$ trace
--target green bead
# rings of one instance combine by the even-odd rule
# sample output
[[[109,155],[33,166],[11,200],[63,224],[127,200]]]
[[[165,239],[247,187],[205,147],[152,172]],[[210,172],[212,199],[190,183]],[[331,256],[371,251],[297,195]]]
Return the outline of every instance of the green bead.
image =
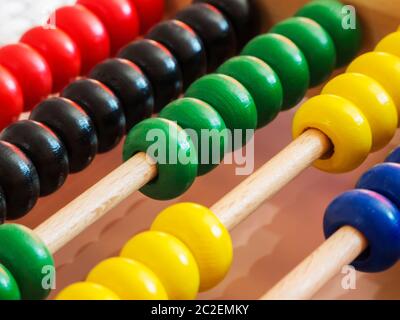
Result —
[[[197,153],[189,135],[180,127],[174,122],[165,119],[157,118],[151,118],[143,121],[134,126],[128,134],[124,145],[123,154],[124,161],[126,161],[139,152],[145,152],[154,157],[157,162],[158,176],[152,181],[140,189],[142,193],[151,198],[158,200],[168,200],[173,199],[183,194],[193,183],[197,175],[198,167]]]
[[[50,293],[50,283],[45,278],[54,275],[54,261],[51,254],[43,242],[35,235],[33,231],[23,226],[15,224],[5,224],[0,226],[0,261],[11,273],[15,279],[20,290],[22,299],[33,300],[38,300],[45,299]]]
[[[216,110],[206,103],[200,100],[192,98],[183,98],[174,101],[164,108],[159,115],[159,117],[174,121],[183,129],[193,129],[195,137],[188,130],[188,133],[191,137],[194,144],[197,148],[197,152],[199,161],[198,175],[203,175],[213,170],[223,159],[225,152],[225,142],[228,137],[225,124],[222,118]],[[208,149],[207,144],[203,146],[203,142],[202,133],[209,135],[207,139],[208,143]],[[203,153],[203,147],[207,149]],[[220,147],[216,150],[216,146]]]
[[[336,67],[342,67],[351,62],[360,49],[362,44],[362,28],[357,16],[354,28],[344,28],[342,23],[347,21],[348,13],[345,9],[343,4],[335,0],[316,0],[307,4],[296,13],[296,16],[307,17],[319,23],[330,35],[335,45],[337,54],[337,58]]]
[[[336,60],[336,50],[332,39],[328,33],[317,23],[313,20],[301,17],[294,17],[283,21],[274,26],[270,31],[272,33],[276,33],[284,36],[290,39],[300,48],[307,60],[310,71],[310,85],[313,87],[319,85],[329,78],[335,68]]]
[[[242,84],[233,78],[225,75],[217,74],[211,74],[203,77],[194,82],[186,92],[185,96],[199,99],[211,105],[222,117],[228,129],[232,131],[232,136],[234,136],[234,130],[241,130],[242,137],[241,141],[233,141],[235,149],[247,143],[248,136],[246,134],[246,129],[253,130],[257,128],[257,110],[252,96]]]
[[[286,110],[291,108],[298,104],[304,97],[308,89],[310,81],[309,67],[305,57],[299,48],[288,38],[277,34],[265,34],[255,38],[246,45],[242,52],[242,55],[248,55],[257,57],[265,62],[276,72],[282,83],[284,99],[282,109]]]
[[[16,281],[12,275],[6,267],[0,264],[0,301],[3,300],[20,300],[21,296],[18,285],[17,285]]]
[[[256,57],[246,56],[239,56],[231,59],[224,63],[216,72],[227,75],[232,77],[239,81],[250,93],[254,100],[256,106],[258,117],[258,123],[257,127],[260,128],[271,122],[278,114],[281,110],[283,102],[283,89],[279,78],[269,65]]]

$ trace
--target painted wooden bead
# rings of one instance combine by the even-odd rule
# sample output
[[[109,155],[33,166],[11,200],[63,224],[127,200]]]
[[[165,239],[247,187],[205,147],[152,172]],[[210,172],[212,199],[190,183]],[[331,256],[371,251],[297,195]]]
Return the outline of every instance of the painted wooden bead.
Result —
[[[190,251],[180,240],[169,234],[157,231],[149,231],[137,235],[126,243],[121,252],[121,256],[127,258],[134,260],[143,264],[155,273],[163,285],[170,300],[191,300],[195,299],[198,293],[200,279],[199,270],[195,259]]]
[[[379,42],[374,51],[379,52],[384,52],[392,54],[400,58],[400,27],[398,31],[390,34],[385,37]]]
[[[246,130],[254,130],[257,126],[257,110],[253,98],[243,85],[233,78],[225,75],[217,74],[213,74],[202,77],[190,86],[185,95],[187,97],[199,99],[207,103],[215,109],[220,114],[228,129],[232,130],[232,135],[234,135],[234,130],[241,130],[241,139],[233,139],[235,149],[239,148],[246,143],[251,136],[247,134]]]
[[[331,94],[339,96],[352,102],[357,108],[361,110],[365,117],[366,117],[371,128],[372,136],[372,151],[376,151],[386,146],[393,137],[396,131],[398,123],[398,115],[396,107],[392,99],[380,84],[368,76],[356,73],[348,73],[339,76],[328,82],[321,92],[324,94]]]
[[[266,62],[277,74],[281,81],[283,89],[284,100],[282,109],[286,110],[291,108],[298,104],[303,98],[309,86],[310,76],[308,64],[306,59],[300,49],[289,39],[281,35],[275,34],[265,34],[255,38],[246,45],[242,52],[242,55],[254,56]]]
[[[255,7],[254,1],[244,0],[232,0],[228,1],[224,0],[195,0],[194,3],[199,2],[204,2],[214,6],[220,10],[231,22],[235,30],[238,40],[238,45],[239,49],[243,47],[247,42],[259,32],[260,28],[260,18],[257,10]]]
[[[283,91],[280,79],[274,71],[268,65],[258,58],[250,56],[239,56],[231,59],[224,63],[217,71],[217,73],[224,74],[232,77],[239,81],[249,92],[253,98],[257,109],[258,121],[257,127],[260,128],[268,124],[277,116],[281,109],[283,102]]]
[[[5,195],[3,190],[0,186],[0,224],[3,224],[5,222],[6,218],[7,211]]]
[[[96,15],[81,5],[75,5],[73,6],[67,6],[60,8],[55,11],[56,21],[56,26],[62,30],[70,36],[76,44],[81,54],[81,71],[85,76],[96,64],[110,56],[110,39],[104,25]]]
[[[225,123],[219,113],[209,105],[201,100],[190,98],[183,98],[174,101],[165,107],[161,112],[159,116],[166,119],[177,122],[178,126],[186,130],[190,136],[196,148],[199,161],[198,175],[203,175],[214,169],[223,160],[225,153],[225,147],[228,140],[228,135]],[[205,133],[205,130],[209,136],[207,140],[208,146],[203,144],[202,132]]]
[[[150,198],[160,200],[168,200],[176,198],[186,192],[193,183],[197,175],[198,169],[198,162],[196,150],[188,134],[174,122],[165,119],[157,118],[151,118],[143,121],[136,125],[128,134],[124,146],[123,155],[124,161],[128,160],[137,153],[144,152],[157,161],[158,177],[139,190]]]
[[[71,100],[78,104],[90,117],[96,129],[98,141],[98,152],[101,153],[109,151],[117,145],[121,140],[125,133],[125,118],[122,106],[118,98],[113,93],[111,90],[97,80],[89,79],[80,79],[72,83],[61,92],[61,96]]]
[[[0,65],[0,131],[10,124],[18,119],[23,110],[24,105],[23,98],[23,93],[21,88],[15,77],[7,70]]]
[[[17,283],[13,276],[7,268],[1,264],[0,265],[0,299],[1,301],[8,300],[20,300],[21,298],[21,294]]]
[[[0,226],[0,243],[3,243],[0,247],[0,261],[11,273],[14,277],[20,290],[22,299],[33,300],[45,299],[49,295],[55,276],[55,271],[54,262],[51,254],[43,242],[35,235],[33,231],[21,225],[11,224],[5,224]]]
[[[352,190],[341,195],[330,204],[325,213],[324,222],[324,229],[326,237],[330,236],[339,229],[344,226],[351,226],[358,230],[365,236],[368,241],[368,250],[352,263],[358,270],[364,272],[382,272],[389,268],[399,261],[400,249],[400,213],[398,208],[386,198],[372,191],[362,190]]]
[[[234,55],[237,49],[237,42],[235,33],[232,26],[225,16],[217,9],[213,6],[206,4],[198,3],[189,6],[181,11],[176,15],[176,19],[185,23],[191,27],[202,40],[207,54],[207,68],[208,72],[212,72],[223,62]]]
[[[129,0],[133,3],[137,10],[140,18],[140,33],[145,34],[151,27],[157,23],[162,20],[164,14],[165,6],[165,0],[154,0],[150,1],[146,0]]]
[[[338,1],[333,1],[317,0],[309,3],[302,7],[295,15],[298,16],[309,18],[315,21],[323,27],[330,35],[335,45],[337,54],[337,59],[336,64],[338,68],[347,64],[354,58],[361,47],[362,41],[362,28],[358,17],[350,14],[356,12],[350,12],[344,8],[345,5]],[[348,29],[343,27],[344,24],[349,25]],[[356,21],[352,21],[354,17]]]
[[[368,155],[371,149],[372,143],[372,136],[370,127],[368,121],[362,112],[350,101],[335,95],[320,95],[309,100],[300,107],[295,116],[293,122],[293,137],[296,138],[302,134],[305,130],[312,128],[318,129],[328,136],[333,145],[331,154],[315,162],[314,165],[321,170],[334,173],[339,173],[351,171],[361,165]]]
[[[114,292],[107,288],[101,285],[89,282],[79,282],[71,285],[65,288],[57,295],[56,300],[74,300],[72,301],[81,300],[121,300]]]
[[[52,74],[53,83],[52,92],[58,92],[72,80],[80,74],[81,68],[81,54],[75,42],[63,31],[57,28],[53,28],[35,27],[26,32],[22,37],[20,41],[30,46],[39,52],[45,59],[48,64]]]
[[[149,79],[153,87],[155,106],[155,112],[158,112],[167,104],[178,97],[182,91],[182,74],[180,68],[176,59],[166,47],[155,41],[147,39],[134,42],[122,49],[118,56],[118,57],[126,59],[137,65]]]
[[[154,100],[153,89],[148,79],[139,68],[139,67],[127,60],[121,59],[110,59],[97,65],[90,73],[90,77],[99,81],[109,88],[118,98],[124,110],[126,125],[126,130],[128,131],[137,123],[151,116],[154,108]]]
[[[233,255],[233,250],[231,238],[228,231],[216,216],[208,208],[192,203],[180,203],[171,206],[160,213],[152,224],[151,230],[164,232],[172,235],[182,241],[191,251],[197,263],[200,273],[200,291],[205,291],[214,287],[222,281],[228,272],[231,266]]]
[[[63,143],[67,149],[68,155],[70,172],[73,173],[79,172],[86,168],[93,160],[96,154],[98,146],[98,141],[93,123],[89,117],[82,108],[72,101],[64,98],[49,98],[41,103],[31,112],[30,119],[43,123],[53,130]]]
[[[158,24],[150,30],[146,37],[146,38],[157,41],[165,46],[176,57],[182,73],[183,83],[183,90],[186,90],[191,83],[206,73],[207,65],[207,59],[204,46],[201,40],[193,30],[186,24],[177,20],[169,20]]]
[[[98,284],[107,288],[113,292],[123,300],[167,300],[168,298],[167,294],[162,284],[156,275],[147,267],[140,263],[130,259],[120,257],[116,258],[111,258],[103,261],[93,268],[87,277],[87,281]]]
[[[115,55],[120,48],[136,38],[139,34],[140,30],[140,23],[136,7],[128,0],[78,0],[77,3],[85,7],[95,14],[102,22],[106,29],[110,39],[111,51],[111,55]]]
[[[61,140],[56,136],[52,130],[43,124],[35,121],[28,120],[24,120],[15,123],[6,128],[0,135],[0,139],[8,142],[16,146],[26,154],[35,166],[39,177],[40,185],[40,196],[46,196],[58,190],[64,183],[69,173],[67,152]]]
[[[391,54],[380,52],[369,52],[355,59],[348,67],[347,72],[359,73],[364,74],[372,78],[381,84],[393,100],[396,105],[398,112],[400,112],[400,92],[398,89],[400,85],[400,58]]]
[[[385,160],[385,162],[387,162],[400,163],[400,148],[395,148],[397,149],[392,150],[389,154]]]
[[[0,141],[0,184],[2,187],[5,195],[7,208],[6,219],[17,219],[22,217],[33,208],[37,201],[40,193],[40,184],[38,175],[36,169],[33,164],[20,149],[15,146],[4,141]]]
[[[52,85],[52,75],[49,66],[44,58],[35,50],[26,44],[18,43],[19,44],[6,45],[0,49],[0,64],[8,70],[15,78],[19,84],[23,94],[24,110],[28,111],[32,109],[34,105],[51,93]]]
[[[269,32],[280,34],[290,39],[300,48],[307,60],[310,72],[310,83],[311,87],[317,86],[325,81],[332,73],[335,67],[336,61],[336,50],[331,37],[319,24],[308,18],[298,17],[294,17],[283,21],[274,26]]]

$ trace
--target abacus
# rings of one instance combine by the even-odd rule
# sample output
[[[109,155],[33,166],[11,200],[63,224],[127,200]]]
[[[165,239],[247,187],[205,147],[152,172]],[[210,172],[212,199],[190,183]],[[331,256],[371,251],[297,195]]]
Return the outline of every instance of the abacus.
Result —
[[[56,25],[79,49],[83,77],[73,80],[79,73],[57,75],[60,54],[52,47],[36,48],[46,35],[29,31],[22,39],[23,44],[7,46],[0,65],[4,64],[4,74],[16,83],[21,82],[21,68],[32,67],[30,59],[10,59],[19,49],[30,50],[43,60],[51,60],[47,74],[61,82],[52,88],[61,94],[40,100],[52,91],[27,90],[23,83],[20,94],[10,91],[3,99],[15,98],[14,105],[25,103],[31,112],[28,120],[10,119],[0,136],[0,158],[1,214],[4,220],[20,220],[0,226],[2,279],[1,299],[43,299],[51,295],[60,300],[133,300],[196,299],[199,293],[205,298],[302,299],[313,298],[346,265],[351,264],[361,272],[381,272],[395,266],[400,254],[400,204],[397,198],[399,162],[398,149],[387,159],[388,163],[369,169],[372,151],[377,163],[385,159],[383,148],[392,142],[395,147],[400,99],[397,89],[400,83],[400,35],[395,17],[388,19],[397,5],[388,3],[382,14],[382,26],[373,25],[369,13],[377,9],[370,3],[353,0],[351,9],[337,0],[293,1],[288,9],[273,1],[227,0],[200,0],[193,3],[174,2],[166,15],[170,20],[161,21],[161,9],[147,21],[150,2],[80,0],[77,5],[57,10],[66,21],[78,19],[80,23],[93,26],[80,12],[89,13],[102,29],[94,52],[85,33],[72,36],[76,30],[68,30],[70,23]],[[310,256],[289,273],[311,250],[298,257],[296,251],[301,244],[293,239],[285,253],[295,256],[287,270],[276,270],[275,278],[270,276],[270,265],[254,276],[233,274],[248,250],[272,250],[273,238],[266,224],[262,243],[251,243],[251,234],[238,248],[234,238],[240,229],[257,231],[276,207],[264,203],[277,193],[286,198],[288,184],[312,165],[321,171],[319,180],[333,182],[342,178],[325,173],[353,173],[341,187],[343,191],[354,186],[359,169],[367,171],[357,183],[357,188],[338,197],[326,209],[323,226],[327,240]],[[225,137],[233,130],[255,131],[257,152],[271,142],[277,148],[269,153],[263,148],[257,162],[265,164],[231,189],[225,180],[234,178],[233,170],[218,167],[228,149],[233,152],[251,143],[252,135]],[[148,156],[154,142],[147,139],[152,130],[163,133],[169,147],[163,151],[168,157],[173,151],[184,155],[187,162],[162,162]],[[214,151],[206,152],[202,142],[196,145],[190,132],[198,134],[204,129],[216,131],[221,142],[217,162],[210,161]],[[279,131],[292,120],[293,142],[261,133],[277,123]],[[43,286],[43,270],[55,266],[57,278],[56,290]],[[312,233],[319,229],[296,219],[289,231]],[[290,220],[297,214],[305,214],[299,220],[310,218],[307,208],[293,204]],[[344,14],[356,14],[353,27],[343,28]],[[312,214],[317,215],[329,204],[333,194]],[[119,10],[125,4],[131,9],[129,17],[123,16]],[[242,292],[243,280],[254,289],[248,293]],[[320,193],[318,186],[308,184],[305,176],[304,185]],[[312,249],[322,242],[322,238],[308,244]],[[337,291],[351,296],[353,291],[342,288]],[[163,8],[163,1],[154,1],[156,8]],[[375,298],[360,290],[364,298]],[[341,284],[337,277],[330,284]],[[304,191],[296,190],[299,199]]]

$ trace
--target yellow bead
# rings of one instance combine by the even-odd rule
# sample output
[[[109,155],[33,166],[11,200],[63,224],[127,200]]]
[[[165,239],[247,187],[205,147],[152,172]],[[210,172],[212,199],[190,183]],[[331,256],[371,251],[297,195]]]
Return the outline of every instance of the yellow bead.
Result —
[[[392,98],[398,111],[400,112],[400,58],[392,54],[380,52],[371,52],[363,55],[354,60],[347,69],[347,72],[360,73],[369,76],[381,84]]]
[[[212,211],[205,207],[192,203],[181,203],[172,206],[161,212],[155,220],[151,228],[153,230],[165,232],[171,234],[182,241],[190,250],[193,254],[195,258],[200,271],[200,291],[204,291],[212,288],[223,280],[230,268],[232,261],[233,252],[232,243],[229,233]]]
[[[87,282],[79,282],[69,286],[64,289],[57,295],[56,300],[121,300],[114,292],[103,286],[95,283]]]
[[[99,284],[111,290],[124,300],[166,300],[168,297],[164,288],[157,276],[147,267],[140,263],[130,259],[119,257],[105,260],[97,265],[89,274],[87,278],[87,281]]]
[[[329,82],[322,90],[322,94],[330,94],[339,96],[350,101],[361,110],[367,119],[371,128],[372,136],[372,150],[376,151],[386,146],[394,136],[398,125],[398,115],[396,107],[390,96],[380,84],[371,78],[362,74],[356,73],[348,73],[340,75]]]
[[[375,49],[375,51],[380,52],[384,52],[389,53],[395,55],[400,58],[400,32],[398,31],[388,35],[379,42]]]
[[[169,299],[174,300],[188,300],[195,299],[198,293],[200,279],[199,270],[195,259],[189,249],[179,240],[173,236],[163,232],[153,231],[149,231],[137,235],[127,242],[121,252],[121,256],[127,258],[137,261],[145,265],[157,275],[166,290]]]
[[[329,137],[333,145],[332,153],[316,161],[314,165],[321,170],[333,173],[340,173],[350,171],[358,167],[366,158],[371,149],[372,143],[372,136],[370,127],[363,113],[352,103],[346,99],[333,95],[321,95],[313,98],[304,103],[299,109],[296,114],[293,121],[293,137],[296,138],[309,128],[313,128],[318,129]]]

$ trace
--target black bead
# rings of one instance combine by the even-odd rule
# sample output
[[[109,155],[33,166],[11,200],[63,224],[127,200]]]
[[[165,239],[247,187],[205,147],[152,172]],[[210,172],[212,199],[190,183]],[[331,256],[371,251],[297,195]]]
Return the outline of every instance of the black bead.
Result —
[[[108,87],[118,98],[124,110],[126,121],[126,129],[129,131],[134,125],[143,120],[150,117],[152,114],[154,106],[153,89],[148,79],[139,68],[139,67],[127,60],[121,59],[110,59],[97,65],[90,73],[89,77],[99,81]]]
[[[132,43],[123,48],[118,55],[121,58],[127,59],[137,65],[145,73],[153,87],[155,104],[155,112],[159,112],[162,108],[181,94],[183,86],[182,79],[182,74],[180,68],[176,59],[166,47],[155,41],[147,39],[143,39]]]
[[[234,28],[238,41],[238,49],[240,49],[253,37],[260,32],[261,26],[261,20],[257,9],[254,0],[195,0],[194,3],[207,3],[214,6],[220,10],[228,19],[232,24]]]
[[[207,56],[207,68],[208,72],[213,72],[226,60],[231,57],[236,53],[237,46],[236,41],[236,36],[233,27],[224,15],[216,8],[210,5],[198,3],[189,6],[177,14],[175,18],[190,26],[202,40],[206,50]]]
[[[0,224],[3,224],[5,222],[6,218],[6,202],[5,195],[2,188],[0,186]]]
[[[11,220],[20,218],[30,211],[34,206],[39,198],[40,188],[39,178],[36,169],[30,159],[17,147],[5,141],[0,141],[0,185],[2,186],[6,201],[7,209],[6,217]]]
[[[182,72],[183,82],[183,90],[186,90],[189,85],[207,72],[207,61],[205,49],[201,39],[197,35],[187,24],[177,20],[169,20],[158,24],[150,30],[146,37],[147,38],[157,41],[167,47],[176,58]]]
[[[98,142],[94,125],[90,118],[82,108],[72,101],[64,98],[49,98],[37,105],[31,113],[30,119],[38,121],[45,124],[54,131],[64,144],[68,153],[69,163],[69,168],[71,173],[75,173],[81,171],[91,163],[97,152]]]
[[[12,124],[1,133],[0,139],[16,146],[30,159],[35,167],[39,177],[40,185],[40,195],[43,196],[49,195],[59,189],[65,181],[69,173],[67,152],[63,144],[57,136],[47,127],[41,123],[30,120],[23,120]]]
[[[101,153],[109,151],[120,142],[125,133],[125,118],[123,110],[118,98],[113,93],[111,90],[97,80],[89,79],[79,79],[68,85],[61,93],[62,97],[70,99],[82,107],[92,120],[95,126],[98,139],[98,152]]]

